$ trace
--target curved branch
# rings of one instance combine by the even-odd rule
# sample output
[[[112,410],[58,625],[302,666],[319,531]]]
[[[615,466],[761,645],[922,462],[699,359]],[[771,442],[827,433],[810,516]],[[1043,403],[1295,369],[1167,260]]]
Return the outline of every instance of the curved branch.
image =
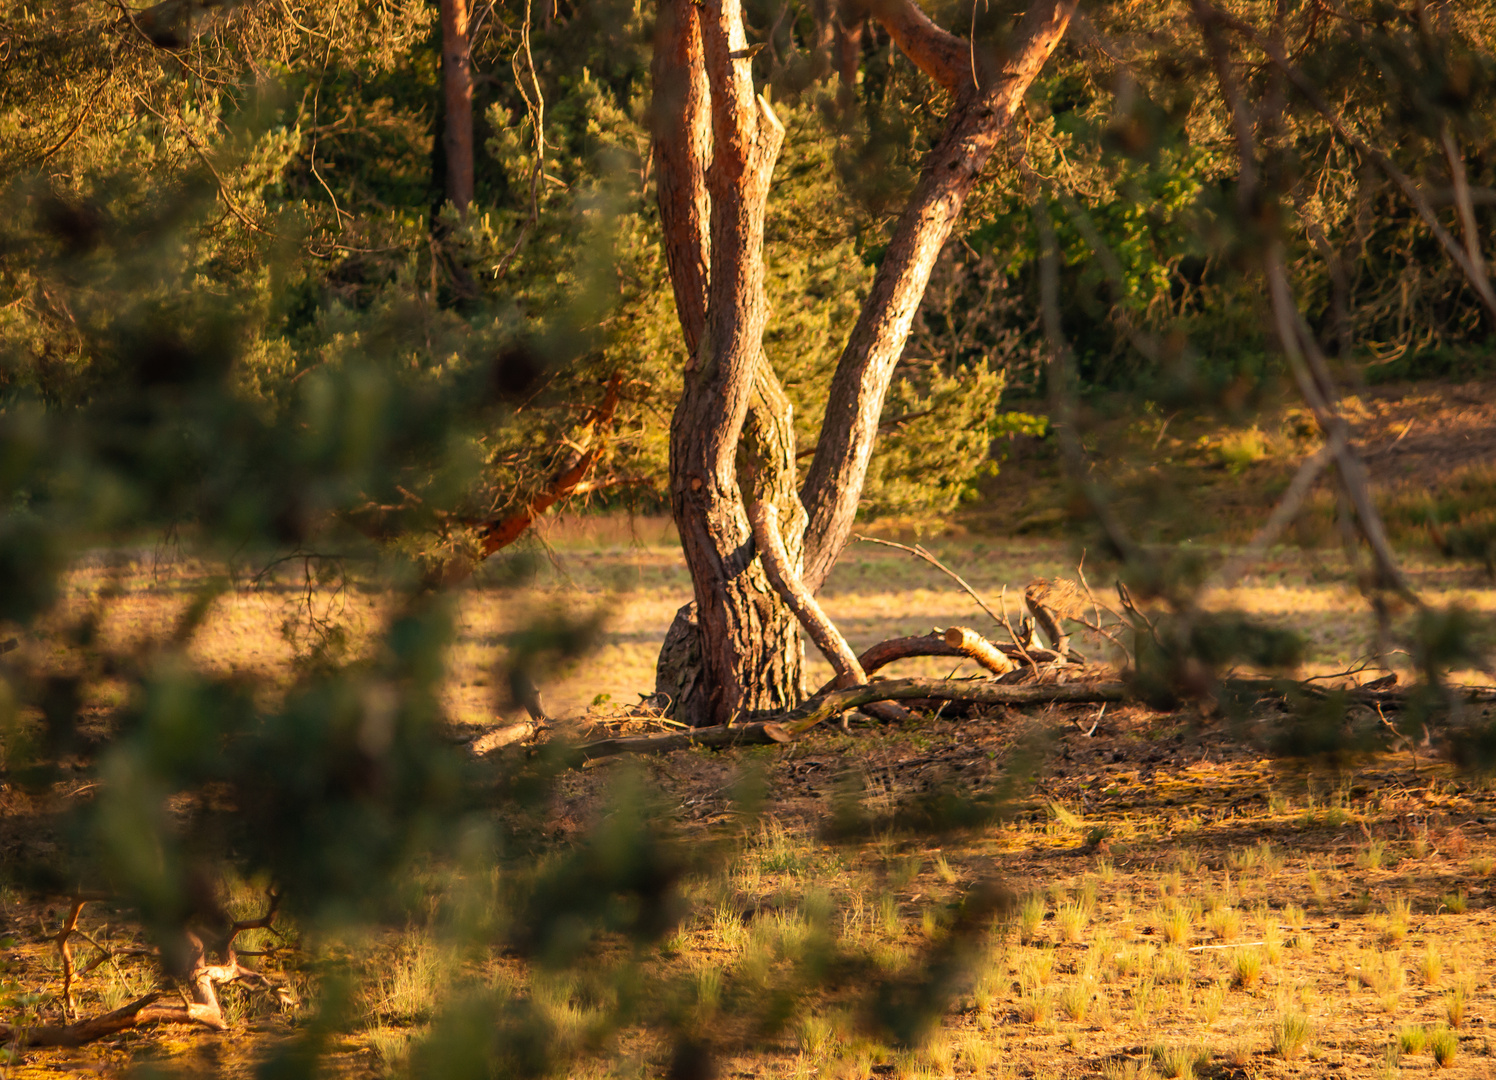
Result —
[[[925,74],[954,95],[974,88],[973,66],[971,62],[970,43],[938,26],[911,0],[877,0],[870,6],[872,16],[881,24],[902,52]]]
[[[750,507],[750,519],[759,556],[769,581],[837,673],[834,685],[839,687],[863,684],[867,681],[863,668],[843,636],[799,579],[790,563],[779,531],[776,508],[772,504],[757,502]]]
[[[552,479],[548,485],[538,493],[520,510],[506,517],[489,522],[480,528],[481,556],[486,558],[517,540],[535,519],[564,498],[590,490],[586,485],[588,475],[605,450],[607,444],[602,431],[610,426],[619,401],[622,376],[616,372],[610,381],[602,402],[594,411],[588,425],[589,432],[587,448],[574,456]]]

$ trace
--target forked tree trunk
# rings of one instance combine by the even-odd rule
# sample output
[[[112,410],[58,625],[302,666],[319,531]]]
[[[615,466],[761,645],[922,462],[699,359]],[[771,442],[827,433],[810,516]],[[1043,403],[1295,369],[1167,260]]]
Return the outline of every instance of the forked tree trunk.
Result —
[[[810,589],[818,590],[847,541],[862,489],[884,398],[936,258],[1019,101],[1066,29],[1076,0],[1043,0],[1024,17],[1004,56],[988,57],[931,23],[911,0],[876,0],[871,11],[908,56],[952,93],[951,118],[900,221],[834,377],[828,410],[805,486],[795,492],[795,452],[789,405],[761,348],[767,316],[762,250],[769,181],[784,133],[766,101],[755,95],[739,0],[661,0],[654,63],[654,115],[659,204],[668,263],[687,351],[683,394],[670,429],[672,508],[693,582],[695,604],[679,613],[661,656],[659,690],[672,697],[678,719],[695,724],[724,723],[794,707],[802,697],[802,648],[795,619],[767,581],[753,543],[747,508],[759,500],[774,504],[790,564]]]

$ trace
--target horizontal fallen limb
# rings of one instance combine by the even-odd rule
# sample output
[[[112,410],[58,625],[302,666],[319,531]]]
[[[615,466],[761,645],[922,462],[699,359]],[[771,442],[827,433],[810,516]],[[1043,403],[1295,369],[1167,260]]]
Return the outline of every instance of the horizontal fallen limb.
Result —
[[[1063,703],[1097,703],[1123,701],[1128,693],[1123,683],[1074,683],[1031,685],[1008,685],[989,680],[954,680],[927,678],[875,681],[867,685],[828,692],[813,699],[780,721],[791,736],[801,734],[818,724],[841,713],[875,701],[925,699],[997,705],[1021,705]]]
[[[897,661],[920,657],[947,657],[973,660],[994,674],[1005,674],[1017,670],[1017,661],[1024,659],[1017,647],[1010,644],[996,644],[967,627],[951,627],[944,630],[934,629],[928,634],[890,639],[871,646],[857,658],[867,676]],[[1035,647],[1028,650],[1030,656],[1036,663],[1045,664],[1064,659],[1051,650]],[[836,688],[834,679],[817,691],[817,696]]]
[[[741,725],[705,727],[683,732],[611,738],[583,744],[574,751],[581,764],[625,753],[660,753],[693,747],[724,748],[739,745],[759,745],[790,742],[825,720],[874,702],[930,700],[968,702],[974,704],[1024,705],[1058,703],[1098,703],[1124,700],[1126,690],[1122,683],[1079,683],[1032,685],[1008,685],[985,679],[959,680],[922,678],[880,681],[819,694],[800,708],[775,721],[764,721]]]
[[[80,1022],[61,1025],[38,1025],[0,1024],[0,1044],[34,1047],[77,1047],[138,1026],[151,1023],[173,1023],[200,1024],[219,1030],[224,1027],[221,1018],[210,1016],[199,1006],[192,1004],[157,1005],[161,992],[152,992],[114,1011]]]
[[[772,722],[757,722],[741,725],[704,727],[686,731],[654,735],[616,737],[586,743],[577,748],[577,753],[584,763],[625,753],[660,753],[698,746],[717,749],[740,745],[759,745],[791,742],[793,737],[779,724]]]

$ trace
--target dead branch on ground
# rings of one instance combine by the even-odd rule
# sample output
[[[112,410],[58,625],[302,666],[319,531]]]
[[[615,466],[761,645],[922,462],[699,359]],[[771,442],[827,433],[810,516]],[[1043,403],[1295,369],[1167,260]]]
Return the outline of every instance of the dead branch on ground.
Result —
[[[956,680],[930,677],[879,681],[821,693],[796,710],[774,719],[741,725],[720,725],[684,732],[606,739],[578,746],[574,752],[580,762],[626,753],[659,753],[696,746],[719,748],[742,745],[792,742],[819,724],[847,712],[880,702],[922,700],[959,701],[982,705],[1017,705],[1118,702],[1127,699],[1126,686],[1117,682],[1032,685],[1007,685],[988,679]]]
[[[76,1023],[56,1025],[0,1024],[0,1045],[75,1047],[148,1023],[196,1024],[219,1032],[228,1028],[215,988],[237,982],[265,992],[282,1008],[296,1003],[295,996],[286,986],[240,963],[233,944],[242,933],[251,929],[273,929],[280,902],[280,894],[270,889],[266,912],[257,918],[232,922],[220,950],[222,963],[210,964],[202,937],[191,931],[185,931],[191,963],[184,981],[182,1004],[159,1004],[162,993],[155,990],[112,1012]],[[85,936],[76,925],[85,904],[101,895],[74,896],[70,913],[61,931],[53,936],[63,960],[65,1017],[72,1014],[74,1007],[71,991],[74,974],[69,940],[73,935]],[[85,971],[92,970],[110,953],[89,939],[102,953]]]

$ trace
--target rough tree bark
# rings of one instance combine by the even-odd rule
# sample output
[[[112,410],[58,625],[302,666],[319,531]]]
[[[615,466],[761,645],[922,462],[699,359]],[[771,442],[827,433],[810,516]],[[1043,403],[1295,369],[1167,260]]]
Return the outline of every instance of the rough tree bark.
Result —
[[[795,492],[794,445],[789,408],[761,346],[767,315],[763,284],[762,244],[769,178],[784,134],[766,101],[754,95],[749,52],[737,0],[662,0],[657,25],[654,118],[659,201],[667,259],[687,352],[685,386],[670,431],[672,506],[693,581],[695,602],[679,613],[662,652],[658,689],[673,700],[677,719],[693,724],[720,723],[794,707],[802,697],[802,651],[795,617],[768,582],[757,554],[745,508],[759,502],[773,505],[791,568],[812,592],[819,589],[850,536],[885,395],[936,258],[1020,100],[1067,28],[1077,0],[1042,0],[1023,18],[1002,55],[989,55],[932,23],[911,0],[878,0],[870,9],[909,58],[950,92],[953,102],[946,132],[930,155],[918,186],[898,225],[834,377],[825,421],[804,488]]]

